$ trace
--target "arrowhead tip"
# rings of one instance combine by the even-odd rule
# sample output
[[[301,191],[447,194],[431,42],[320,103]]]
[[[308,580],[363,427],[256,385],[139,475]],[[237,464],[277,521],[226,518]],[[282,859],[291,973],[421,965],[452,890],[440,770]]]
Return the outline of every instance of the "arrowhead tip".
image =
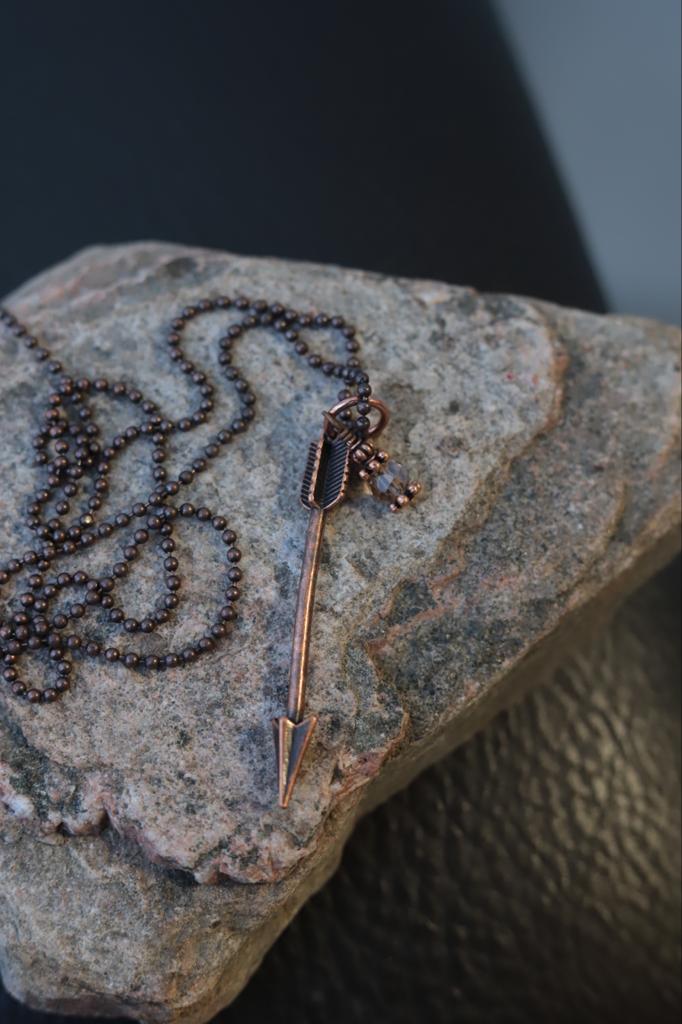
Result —
[[[281,717],[273,720],[273,727],[278,766],[279,796],[279,805],[284,808],[288,806],[301,766],[306,751],[317,722],[317,716],[310,716],[300,722],[295,722],[287,717]]]

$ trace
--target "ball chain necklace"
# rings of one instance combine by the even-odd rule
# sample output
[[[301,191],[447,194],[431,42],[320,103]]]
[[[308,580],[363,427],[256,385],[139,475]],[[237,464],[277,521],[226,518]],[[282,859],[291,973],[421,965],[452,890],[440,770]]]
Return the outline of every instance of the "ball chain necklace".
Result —
[[[403,468],[373,444],[388,420],[387,406],[373,396],[368,374],[357,357],[360,347],[355,328],[339,316],[298,312],[283,305],[240,297],[207,298],[186,307],[171,321],[165,336],[170,359],[200,395],[195,411],[175,421],[167,416],[133,384],[97,377],[71,377],[43,343],[8,310],[0,307],[0,328],[18,338],[55,381],[33,441],[35,463],[47,476],[27,506],[24,524],[38,538],[34,547],[0,567],[0,592],[14,580],[14,592],[0,621],[0,652],[4,665],[3,677],[13,695],[35,706],[52,704],[70,690],[74,657],[107,660],[141,672],[159,672],[191,663],[217,646],[236,619],[242,573],[236,533],[223,515],[187,501],[173,502],[255,419],[256,396],[233,360],[234,344],[250,330],[269,327],[314,369],[344,382],[335,405],[324,415],[321,437],[310,445],[300,497],[309,517],[294,625],[287,713],[273,721],[278,768],[279,804],[286,808],[318,718],[305,715],[305,690],[315,588],[325,515],[345,498],[352,473],[368,483],[374,495],[389,499],[391,511],[399,511],[417,495],[421,485],[409,481]],[[171,619],[179,604],[182,581],[173,533],[177,517],[195,519],[218,533],[226,548],[227,584],[219,615],[200,638],[159,656],[128,647],[108,646],[76,624],[100,608],[128,636],[152,633]],[[187,325],[201,317],[230,309],[238,318],[220,334],[218,360],[222,373],[235,389],[241,412],[206,444],[202,453],[172,479],[164,465],[170,438],[210,421],[215,390],[207,373],[188,359],[181,346]],[[111,470],[121,452],[144,440],[149,442],[154,487],[147,497],[103,518]],[[144,546],[155,540],[162,567],[164,594],[155,610],[138,621],[116,602],[116,584],[128,577]],[[116,534],[121,542],[120,556],[100,575],[56,570],[53,564]],[[135,421],[107,441],[103,439],[91,399],[102,395],[140,410]],[[344,364],[311,351],[303,335],[322,329],[342,337],[348,355]],[[28,655],[43,651],[52,663],[55,680],[41,688],[24,681],[19,668]],[[51,607],[62,596],[62,608]]]

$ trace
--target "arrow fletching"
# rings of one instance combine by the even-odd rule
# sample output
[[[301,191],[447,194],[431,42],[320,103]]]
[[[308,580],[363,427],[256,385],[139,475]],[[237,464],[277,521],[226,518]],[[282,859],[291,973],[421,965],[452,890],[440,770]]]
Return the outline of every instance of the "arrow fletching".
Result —
[[[304,506],[310,509],[315,507],[327,511],[340,502],[346,493],[350,470],[350,449],[342,438],[331,440],[324,432],[320,439],[310,445],[301,491],[301,499]]]

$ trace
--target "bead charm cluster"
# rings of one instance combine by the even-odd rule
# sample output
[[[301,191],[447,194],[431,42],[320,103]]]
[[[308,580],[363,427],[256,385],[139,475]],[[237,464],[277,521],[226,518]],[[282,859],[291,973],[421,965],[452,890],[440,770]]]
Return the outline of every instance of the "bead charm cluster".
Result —
[[[359,344],[354,327],[340,317],[317,312],[300,313],[281,304],[241,297],[208,298],[184,308],[171,322],[165,336],[170,360],[198,393],[198,403],[191,414],[174,421],[135,385],[96,376],[70,376],[48,348],[7,310],[0,307],[0,329],[17,337],[54,382],[33,441],[34,461],[45,477],[27,507],[24,523],[37,539],[31,548],[0,566],[0,602],[13,583],[11,596],[0,605],[0,650],[4,679],[11,693],[33,704],[50,704],[70,689],[74,659],[103,659],[136,671],[160,671],[191,663],[223,641],[236,617],[242,576],[237,536],[224,515],[175,497],[189,497],[192,484],[256,418],[256,395],[233,359],[235,343],[251,329],[269,328],[312,368],[344,383],[338,399],[357,398],[354,408],[340,415],[361,441],[369,429],[371,386],[358,358]],[[227,583],[219,615],[199,638],[164,654],[146,654],[139,647],[107,645],[96,633],[95,613],[103,614],[127,638],[152,633],[172,619],[181,602],[182,575],[173,535],[177,518],[193,519],[215,531],[226,547]],[[223,376],[234,387],[240,406],[239,414],[203,447],[202,453],[171,479],[164,465],[171,440],[211,420],[215,388],[207,372],[185,356],[182,339],[189,325],[199,317],[222,312],[238,316],[220,335],[218,360]],[[119,455],[133,445],[150,444],[151,492],[122,509],[106,512],[110,473]],[[130,576],[145,544],[157,548],[163,591],[153,612],[138,621],[117,602],[117,585]],[[81,553],[114,536],[120,541],[120,553],[103,574],[92,575],[83,570],[59,571],[60,559]],[[97,395],[130,405],[137,415],[129,426],[106,440],[92,404]],[[310,349],[308,334],[322,328],[343,338],[346,354],[344,363],[327,359]],[[22,677],[22,664],[31,654],[47,656],[54,678],[48,685],[38,686]]]

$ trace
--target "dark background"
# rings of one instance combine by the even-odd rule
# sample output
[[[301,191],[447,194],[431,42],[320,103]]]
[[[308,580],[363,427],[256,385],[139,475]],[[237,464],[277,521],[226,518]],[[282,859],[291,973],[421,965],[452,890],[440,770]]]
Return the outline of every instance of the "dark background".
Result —
[[[2,116],[0,293],[75,249],[94,242],[157,238],[265,254],[341,263],[397,274],[430,276],[600,308],[600,293],[520,83],[486,3],[317,2],[232,4],[220,2],[35,3],[10,0],[0,14]]]
[[[84,244],[154,237],[260,254],[319,260],[528,294],[602,311],[602,295],[557,174],[498,26],[486,2],[233,4],[204,2],[41,3],[6,0],[0,12],[0,90],[3,126],[0,147],[0,294]],[[649,641],[658,651],[657,671],[595,666],[593,679],[572,668],[360,825],[337,877],[300,915],[222,1022],[415,1021],[587,1022],[676,1020],[679,1009],[679,893],[671,867],[679,860],[677,736],[669,733],[679,711],[671,613],[680,570],[671,570],[628,611],[626,623],[648,623],[639,642],[644,664]],[[549,831],[545,805],[523,799],[535,771],[552,780],[552,800],[566,810],[561,829]],[[0,992],[0,1018],[13,1024],[55,1020],[26,1011]],[[600,687],[618,744],[616,754],[606,746],[593,688]],[[515,867],[514,847],[537,846],[537,873],[530,878]],[[597,783],[615,773],[622,788],[618,802],[606,800]],[[586,770],[568,772],[562,757]]]

